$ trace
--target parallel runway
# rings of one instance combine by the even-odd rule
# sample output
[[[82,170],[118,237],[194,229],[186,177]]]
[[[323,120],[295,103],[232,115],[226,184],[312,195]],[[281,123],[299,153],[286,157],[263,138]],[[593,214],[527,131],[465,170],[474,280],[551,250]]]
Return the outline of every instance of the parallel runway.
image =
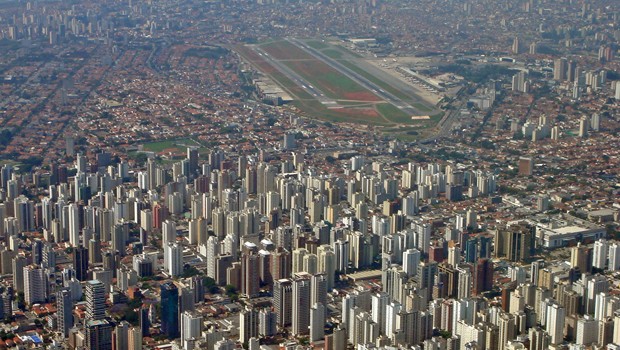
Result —
[[[299,40],[291,38],[286,38],[287,41],[303,50],[307,53],[324,62],[334,69],[336,70],[370,91],[382,99],[392,104],[411,116],[420,115],[417,109],[401,99],[386,91],[371,81],[357,73],[352,71],[348,68],[337,61],[327,56],[321,52],[312,48]]]
[[[255,51],[264,59],[270,64],[294,82],[317,100],[323,104],[328,105],[335,105],[338,103],[336,101],[325,96],[323,92],[313,86],[297,73],[281,62],[275,59],[270,55],[259,47],[254,45],[253,50]]]

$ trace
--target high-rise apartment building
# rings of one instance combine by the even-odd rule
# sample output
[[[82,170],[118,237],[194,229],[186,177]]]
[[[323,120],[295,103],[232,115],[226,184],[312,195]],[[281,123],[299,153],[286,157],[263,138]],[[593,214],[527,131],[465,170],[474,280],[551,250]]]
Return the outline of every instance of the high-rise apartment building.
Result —
[[[86,304],[86,320],[101,320],[105,318],[106,305],[105,294],[106,296],[105,284],[100,281],[96,280],[91,280],[86,282],[85,290]]]

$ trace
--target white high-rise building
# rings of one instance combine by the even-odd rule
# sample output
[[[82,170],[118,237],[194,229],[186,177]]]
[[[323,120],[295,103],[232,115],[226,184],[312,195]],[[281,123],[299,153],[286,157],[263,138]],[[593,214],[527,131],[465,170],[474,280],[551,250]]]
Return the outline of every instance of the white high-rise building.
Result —
[[[177,232],[176,224],[175,222],[170,220],[167,220],[162,223],[162,236],[164,247],[167,243],[172,242],[176,242],[176,238]]]
[[[249,308],[247,308],[239,314],[240,319],[239,330],[239,340],[243,343],[248,342],[250,338],[258,336],[258,330],[259,326],[258,317],[258,312]]]
[[[594,113],[591,118],[590,121],[590,128],[595,131],[599,131],[600,129],[600,116],[598,113]]]
[[[609,263],[608,264],[608,269],[612,271],[615,271],[620,270],[620,245],[618,242],[614,242],[609,245],[608,258]]]
[[[68,226],[67,228],[69,236],[69,240],[70,244],[74,247],[78,247],[80,243],[79,236],[79,208],[74,202],[68,206]]]
[[[424,253],[428,253],[430,246],[431,229],[431,225],[424,223],[416,223],[411,226],[415,230],[414,237],[414,246],[419,250]]]
[[[461,257],[460,249],[452,239],[448,243],[448,264],[453,267],[456,267],[460,263]]]
[[[296,278],[293,280],[292,301],[292,334],[297,335],[308,334],[310,319],[308,312],[310,305],[310,280],[305,277],[300,278]]]
[[[562,343],[564,338],[564,334],[563,336],[565,322],[566,312],[564,308],[554,301],[549,301],[547,306],[546,319],[546,329],[551,338],[550,344],[555,345]]]
[[[594,243],[593,253],[592,257],[593,259],[592,266],[598,269],[605,269],[606,266],[609,249],[607,241],[602,238]]]
[[[590,314],[594,313],[595,305],[595,297],[600,293],[604,292],[608,290],[609,283],[605,276],[599,275],[592,276],[588,276],[586,279],[586,293],[584,303],[585,301],[585,307],[586,313]]]
[[[182,315],[181,320],[181,339],[185,350],[189,348],[187,347],[192,347],[192,341],[200,337],[201,336],[203,319],[201,316],[189,311],[185,311]]]
[[[518,284],[525,283],[527,278],[527,273],[525,269],[521,266],[512,266],[508,267],[508,274],[510,277],[512,281],[516,281]]]
[[[600,293],[595,296],[595,303],[594,318],[596,321],[600,321],[604,319],[608,316],[607,313],[607,306],[608,302],[611,298],[609,294],[604,292]]]
[[[327,305],[327,283],[325,274],[317,274],[310,277],[311,286],[310,299],[310,305],[315,305],[313,304],[319,303],[323,305]]]
[[[620,310],[614,313],[614,322],[613,339],[613,343],[618,344],[620,345]]]
[[[577,322],[576,333],[576,344],[581,345],[590,345],[593,343],[598,341],[598,324],[595,319],[588,315],[584,315],[584,318],[579,318]]]
[[[418,266],[420,262],[421,256],[421,252],[416,249],[409,249],[404,251],[402,255],[403,269],[407,276],[408,277],[412,277],[417,274]]]
[[[418,210],[419,195],[417,191],[412,191],[408,196],[403,198],[403,204],[402,202],[403,209],[403,213],[408,216],[413,216],[417,214]]]
[[[264,309],[259,312],[259,337],[269,337],[274,336],[277,332],[277,313],[268,309]]]
[[[385,317],[384,324],[382,325],[385,335],[392,339],[394,336],[394,334],[397,330],[396,317],[402,309],[402,305],[396,301],[386,305]]]
[[[384,324],[385,317],[386,307],[389,302],[389,294],[383,292],[382,292],[371,295],[371,306],[372,307],[371,312],[373,322],[374,322],[380,325]]]
[[[29,305],[46,301],[47,297],[47,291],[48,289],[46,276],[44,270],[40,267],[33,265],[23,267],[24,289],[24,296],[25,302]]]
[[[336,268],[338,271],[345,272],[347,271],[349,262],[349,242],[345,240],[337,240],[334,244],[335,259],[336,263]]]
[[[475,308],[473,300],[469,298],[459,299],[453,302],[452,325],[453,330],[457,329],[458,323],[463,322],[466,324],[470,325],[474,323]]]
[[[310,310],[310,341],[315,342],[323,339],[325,335],[324,331],[325,321],[325,309],[322,303],[315,303]]]
[[[180,275],[183,271],[182,250],[183,252],[182,246],[171,242],[167,242],[169,243],[164,243],[164,266],[165,270],[170,276],[175,277]]]
[[[332,248],[328,245],[322,245],[317,248],[318,264],[318,273],[324,273],[326,277],[327,287],[328,292],[333,290],[335,281],[335,275],[336,265],[335,254]]]
[[[216,279],[216,262],[217,258],[220,253],[220,245],[219,241],[216,236],[212,236],[207,240],[206,247],[206,263],[207,267],[206,272],[207,276]]]

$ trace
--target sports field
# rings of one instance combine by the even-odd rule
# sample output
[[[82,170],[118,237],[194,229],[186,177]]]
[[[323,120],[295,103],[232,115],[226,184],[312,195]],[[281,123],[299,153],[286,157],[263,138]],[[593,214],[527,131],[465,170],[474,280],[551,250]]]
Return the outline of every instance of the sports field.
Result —
[[[341,47],[318,40],[291,41],[287,40],[273,40],[262,44],[241,46],[234,48],[243,58],[264,74],[271,78],[294,97],[293,105],[310,116],[338,122],[352,122],[393,127],[413,126],[421,129],[433,127],[434,118],[427,119],[411,118],[422,115],[431,115],[441,113],[433,107],[422,103],[416,97],[399,90],[381,78],[367,72],[356,64],[360,56]],[[385,98],[386,93],[392,96],[391,100]],[[403,103],[394,102],[395,98]],[[340,65],[334,63],[336,59]]]

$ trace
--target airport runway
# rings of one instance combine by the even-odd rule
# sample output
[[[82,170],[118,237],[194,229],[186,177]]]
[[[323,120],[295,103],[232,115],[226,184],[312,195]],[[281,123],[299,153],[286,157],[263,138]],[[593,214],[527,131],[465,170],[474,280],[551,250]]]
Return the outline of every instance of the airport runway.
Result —
[[[259,47],[254,45],[253,50],[257,53],[270,64],[294,82],[301,87],[308,93],[321,103],[327,105],[335,105],[338,103],[334,100],[326,97],[324,93],[309,83],[302,77],[287,66],[281,62],[275,59],[270,55]]]
[[[401,99],[386,91],[364,77],[352,71],[337,61],[327,56],[321,52],[312,48],[299,40],[291,38],[286,38],[287,41],[295,45],[309,54],[322,61],[368,90],[373,92],[374,94],[397,107],[406,113],[412,115],[420,115],[419,111]]]

